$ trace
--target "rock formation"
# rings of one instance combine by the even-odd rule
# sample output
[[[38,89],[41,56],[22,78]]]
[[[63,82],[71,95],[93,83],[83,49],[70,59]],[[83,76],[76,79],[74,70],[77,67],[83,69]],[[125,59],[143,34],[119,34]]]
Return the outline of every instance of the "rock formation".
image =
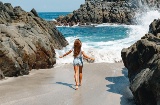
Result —
[[[137,105],[160,105],[160,19],[155,20],[150,24],[149,28],[149,32],[138,41],[134,44],[128,48],[124,48],[121,53],[122,58],[125,66],[128,70],[128,75],[130,82],[130,88],[134,96],[137,103]]]
[[[78,10],[73,11],[73,13],[68,15],[64,17],[62,16],[56,19],[60,24],[68,25],[66,24],[73,25],[78,23],[82,24],[87,23],[87,24],[94,23],[118,23],[131,24],[132,22],[133,17],[134,19],[134,14],[135,8],[131,6],[130,5],[128,2],[123,1],[109,2],[107,0],[105,1],[95,0],[89,1],[89,0],[84,3],[86,4],[82,4]]]
[[[66,16],[61,16],[56,19],[57,21],[58,22],[54,22],[58,25],[67,25],[71,26],[74,25],[78,23],[81,25],[90,25],[91,23],[94,24],[108,23],[127,24],[127,25],[132,24],[136,24],[135,19],[135,13],[138,11],[144,11],[144,9],[151,8],[159,8],[160,2],[159,0],[85,0],[85,4],[82,4],[78,10],[73,11],[73,13],[69,14]]]
[[[28,74],[31,69],[37,69],[44,68],[42,69],[53,67],[53,66],[56,62],[54,49],[61,49],[61,48],[66,46],[68,43],[60,32],[56,29],[55,25],[51,22],[48,22],[40,18],[37,13],[35,9],[32,9],[31,12],[25,12],[22,8],[18,6],[13,8],[11,4],[7,3],[3,4],[4,3],[0,2],[0,77],[4,78],[4,76],[16,76]]]

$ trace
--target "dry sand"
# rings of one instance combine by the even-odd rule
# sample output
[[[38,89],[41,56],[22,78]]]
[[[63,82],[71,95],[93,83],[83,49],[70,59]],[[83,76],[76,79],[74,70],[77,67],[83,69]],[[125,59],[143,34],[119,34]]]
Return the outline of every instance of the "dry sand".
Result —
[[[51,69],[39,70],[31,70],[30,75],[17,77],[15,78],[8,78],[5,80],[0,81],[0,105],[135,105],[133,99],[133,97],[128,87],[129,83],[127,76],[127,71],[124,67],[122,63],[115,63],[111,64],[105,63],[96,64],[92,63],[93,64],[86,64],[84,65],[83,74],[83,79],[82,86],[80,86],[78,90],[75,90],[74,74],[73,67],[71,64],[67,64],[60,67],[56,67]]]

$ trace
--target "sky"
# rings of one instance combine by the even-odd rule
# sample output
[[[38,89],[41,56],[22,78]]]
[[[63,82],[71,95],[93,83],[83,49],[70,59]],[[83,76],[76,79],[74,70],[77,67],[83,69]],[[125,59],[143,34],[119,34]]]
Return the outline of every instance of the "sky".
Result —
[[[13,7],[17,6],[21,6],[22,9],[28,12],[33,8],[35,8],[37,12],[71,12],[78,9],[80,6],[80,5],[85,3],[85,0],[0,0],[4,3],[11,3]]]

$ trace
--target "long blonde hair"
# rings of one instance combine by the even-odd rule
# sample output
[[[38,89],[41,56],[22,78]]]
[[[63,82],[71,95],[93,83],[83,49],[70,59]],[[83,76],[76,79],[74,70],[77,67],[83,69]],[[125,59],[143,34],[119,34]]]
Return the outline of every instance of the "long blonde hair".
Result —
[[[81,42],[79,39],[76,39],[74,43],[74,52],[73,56],[76,57],[77,57],[81,50],[82,43]]]

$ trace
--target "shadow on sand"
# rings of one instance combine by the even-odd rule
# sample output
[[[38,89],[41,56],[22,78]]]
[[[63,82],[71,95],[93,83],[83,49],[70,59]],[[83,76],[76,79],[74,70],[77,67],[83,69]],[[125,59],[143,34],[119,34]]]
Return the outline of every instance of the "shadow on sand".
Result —
[[[123,76],[121,76],[113,77],[115,76],[111,77],[107,77],[104,79],[109,80],[107,81],[114,83],[112,84],[106,85],[106,87],[110,88],[106,91],[122,95],[120,104],[123,105],[135,105],[135,104],[132,93],[131,92],[129,88],[129,82],[127,74],[128,74],[128,70],[126,68],[122,68],[122,72]]]
[[[61,82],[56,82],[56,84],[60,84],[66,86],[67,86],[75,90],[76,89],[72,87],[73,85],[74,84],[70,84]]]

